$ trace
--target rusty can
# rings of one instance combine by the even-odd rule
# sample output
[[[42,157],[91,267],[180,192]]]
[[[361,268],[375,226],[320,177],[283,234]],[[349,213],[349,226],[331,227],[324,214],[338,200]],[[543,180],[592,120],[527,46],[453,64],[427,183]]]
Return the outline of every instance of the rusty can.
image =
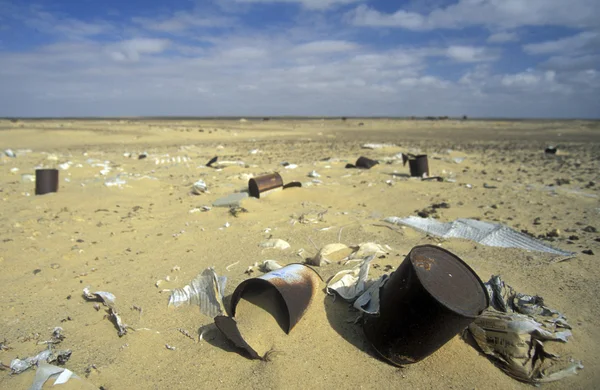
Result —
[[[250,179],[248,184],[250,196],[257,198],[261,198],[261,194],[265,195],[266,192],[274,190],[283,187],[283,182],[282,177],[276,172],[274,173]]]
[[[366,337],[381,357],[394,365],[399,365],[415,363],[432,354],[466,327],[489,306],[489,298],[485,286],[475,272],[457,256],[446,250],[432,245],[421,245],[413,248],[380,291],[380,316],[369,316],[365,318],[363,327]]]
[[[248,279],[239,284],[232,295],[229,310],[230,317],[222,315],[215,317],[215,324],[227,338],[237,346],[246,350],[251,358],[262,359],[254,349],[245,341],[238,328],[235,319],[236,307],[245,292],[254,289],[274,288],[283,302],[280,308],[284,311],[283,315],[284,321],[282,328],[288,334],[300,320],[308,308],[321,282],[320,276],[311,268],[303,264],[291,264],[256,278]]]
[[[363,156],[362,156],[357,159],[355,166],[358,168],[369,169],[378,164],[378,161],[367,158]]]
[[[408,160],[409,164],[410,172],[411,177],[423,177],[424,175],[429,176],[429,172],[428,161],[427,155],[418,155]]]
[[[59,173],[58,169],[37,169],[35,177],[36,178],[35,193],[37,195],[41,195],[58,191]]]

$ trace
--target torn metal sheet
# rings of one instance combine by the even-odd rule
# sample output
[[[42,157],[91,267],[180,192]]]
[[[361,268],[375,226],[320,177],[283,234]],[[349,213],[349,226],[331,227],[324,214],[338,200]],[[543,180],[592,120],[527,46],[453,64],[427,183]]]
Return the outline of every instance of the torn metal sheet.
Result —
[[[356,309],[364,313],[372,315],[378,315],[380,308],[380,290],[385,284],[388,281],[389,275],[385,274],[380,277],[379,279],[372,283],[368,289],[361,295],[356,299],[353,305]]]
[[[115,306],[115,302],[116,298],[112,293],[108,292],[100,291],[92,293],[88,290],[90,289],[86,287],[83,291],[83,294],[86,299],[90,301],[99,301],[109,308],[110,317],[117,328],[119,337],[121,337],[127,333],[128,326],[122,322],[122,320]]]
[[[46,382],[52,377],[56,377],[53,386],[54,386],[66,383],[71,379],[79,379],[79,377],[69,370],[65,368],[52,365],[43,362],[38,365],[38,368],[32,385],[28,390],[41,390]]]
[[[532,384],[555,381],[574,374],[583,367],[580,361],[559,356],[549,351],[553,342],[566,342],[571,335],[571,328],[562,314],[544,305],[543,298],[519,293],[503,282],[499,276],[494,276],[485,284],[490,296],[490,307],[479,316],[468,328],[480,349],[498,363],[501,369],[514,378]]]
[[[227,277],[225,276],[218,276],[212,267],[206,269],[188,284],[182,288],[172,290],[168,305],[177,307],[183,305],[198,305],[203,314],[212,318],[216,317],[224,312],[223,298]]]
[[[432,235],[445,238],[459,238],[472,240],[484,245],[489,246],[509,248],[519,248],[527,250],[546,252],[556,255],[565,256],[571,256],[575,253],[561,250],[539,241],[527,235],[516,231],[504,225],[486,222],[470,219],[458,219],[452,222],[444,223],[428,218],[422,218],[414,216],[410,216],[405,218],[393,217],[387,217],[384,221],[394,224],[409,226],[426,233]]]
[[[13,359],[10,364],[11,374],[19,374],[34,366],[36,366],[43,362],[50,363],[56,361],[60,364],[66,363],[69,359],[72,353],[72,350],[66,350],[54,351],[50,344],[48,348],[34,356],[23,359]]]
[[[374,257],[375,256],[369,256],[363,260],[363,262],[351,270],[344,270],[339,272],[331,278],[327,286],[327,293],[332,295],[332,291],[336,293],[346,300],[352,302],[362,294],[366,287],[366,282],[368,275],[370,264]]]

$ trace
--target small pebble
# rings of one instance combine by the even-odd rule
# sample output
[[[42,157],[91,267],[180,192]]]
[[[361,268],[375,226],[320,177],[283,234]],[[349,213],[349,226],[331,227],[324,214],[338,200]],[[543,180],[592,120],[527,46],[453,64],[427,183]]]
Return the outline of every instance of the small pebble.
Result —
[[[559,237],[560,233],[560,230],[558,229],[554,229],[552,230],[545,235],[548,237]]]
[[[579,237],[575,235],[572,235],[568,237],[570,241],[571,240],[579,240]]]
[[[34,275],[36,275],[41,272],[41,269],[35,269],[33,272]]]
[[[594,252],[590,249],[586,249],[588,250],[583,250],[582,253],[589,255],[594,255]]]
[[[595,227],[591,226],[586,226],[583,230],[583,231],[592,233],[596,233],[597,231],[597,229]]]

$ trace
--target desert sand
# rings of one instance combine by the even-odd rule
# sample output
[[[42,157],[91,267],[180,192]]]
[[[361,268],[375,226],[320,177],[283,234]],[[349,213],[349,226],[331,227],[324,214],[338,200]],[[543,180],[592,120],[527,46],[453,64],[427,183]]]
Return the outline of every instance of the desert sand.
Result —
[[[10,349],[0,351],[0,361],[6,365],[17,356],[22,358],[40,353],[54,328],[60,325],[66,337],[58,347],[73,350],[66,366],[94,387],[108,389],[269,388],[458,388],[522,389],[531,387],[507,376],[470,342],[458,336],[422,362],[398,368],[381,361],[366,340],[351,305],[319,291],[305,316],[288,335],[278,339],[277,350],[269,362],[249,360],[227,341],[197,307],[167,307],[169,293],[160,290],[182,287],[208,266],[228,278],[225,296],[229,296],[241,281],[262,274],[257,267],[248,276],[247,267],[271,258],[282,264],[302,262],[324,245],[340,241],[348,245],[371,241],[392,248],[388,256],[374,259],[370,277],[380,277],[387,265],[395,269],[415,244],[438,244],[463,258],[484,281],[497,274],[519,291],[543,296],[547,305],[564,313],[575,329],[563,352],[584,363],[585,368],[566,380],[542,385],[547,389],[590,389],[600,384],[600,267],[600,234],[586,227],[600,228],[600,122],[587,121],[423,121],[374,119],[288,120],[274,118],[269,121],[158,119],[86,120],[0,120],[0,149],[12,149],[18,156],[0,158],[0,341]],[[441,201],[451,206],[436,213],[441,222],[467,217],[499,222],[537,236],[559,229],[551,245],[578,253],[574,258],[558,263],[550,253],[488,247],[464,240],[431,238],[415,229],[383,226],[385,216],[408,216]],[[200,209],[221,197],[247,188],[248,176],[279,171],[285,182],[298,181],[306,184],[241,203],[247,211],[233,216],[227,208]],[[91,291],[113,292],[123,321],[134,329],[121,338],[108,318],[81,294],[88,285]],[[431,173],[452,181],[434,182],[410,178],[400,159],[388,159],[400,152],[428,153]],[[59,192],[36,197],[30,177],[37,167],[60,168]],[[0,389],[26,389],[32,384],[35,368],[15,376],[0,370]],[[345,163],[354,163],[360,155],[383,161],[370,170],[344,169]],[[213,156],[246,164],[217,170],[203,166]],[[270,237],[290,242],[290,250],[264,249],[258,245]],[[345,267],[336,263],[316,268],[324,281]],[[201,178],[210,192],[194,196],[190,186]],[[396,145],[372,150],[360,147],[365,143],[390,143]],[[558,155],[545,155],[544,147],[558,144]],[[321,175],[317,184],[307,174],[314,170]],[[298,164],[296,169],[285,169],[280,163]],[[121,185],[108,186],[119,175]]]

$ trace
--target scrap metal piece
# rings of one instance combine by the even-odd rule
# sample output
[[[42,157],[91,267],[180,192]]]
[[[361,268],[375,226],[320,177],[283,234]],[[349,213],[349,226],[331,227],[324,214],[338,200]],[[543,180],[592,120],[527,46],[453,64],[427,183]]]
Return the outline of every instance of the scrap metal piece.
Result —
[[[461,238],[475,241],[483,245],[489,246],[509,248],[519,248],[527,250],[540,251],[562,256],[570,256],[576,253],[560,250],[524,234],[516,231],[504,225],[469,219],[458,219],[454,221],[445,223],[440,222],[434,219],[410,216],[405,218],[393,217],[386,218],[385,221],[390,223],[409,226],[426,233],[432,235],[445,238]]]
[[[542,297],[519,293],[503,282],[499,276],[493,276],[486,284],[491,297],[492,306],[482,313],[468,328],[477,345],[485,354],[498,363],[500,368],[513,378],[525,382],[534,384],[555,381],[577,373],[578,369],[583,369],[581,362],[570,358],[563,358],[547,351],[545,342],[566,342],[571,335],[570,326],[563,315],[558,311],[545,306]]]
[[[266,195],[272,191],[282,189],[283,185],[283,178],[276,172],[274,173],[250,179],[248,183],[249,193],[251,197],[259,198]]]
[[[117,328],[119,337],[121,337],[127,333],[128,326],[123,323],[119,315],[115,306],[115,297],[112,293],[108,292],[100,291],[92,293],[90,292],[88,287],[83,289],[83,294],[86,299],[90,301],[99,301],[109,308],[109,313],[110,317]]]
[[[223,298],[227,277],[225,276],[218,276],[212,267],[206,269],[195,278],[187,285],[182,288],[178,288],[171,291],[171,295],[169,301],[168,306],[178,307],[182,305],[198,305],[203,314],[212,318],[216,317],[224,312]]]
[[[63,364],[67,362],[72,354],[72,350],[64,350],[54,351],[51,344],[49,344],[47,349],[34,356],[23,359],[13,359],[10,364],[11,374],[19,374],[34,366],[36,366],[42,362],[51,363],[55,361],[59,364]]]
[[[320,276],[311,268],[302,264],[291,264],[256,278],[247,279],[236,288],[231,298],[230,317],[222,315],[215,317],[215,324],[224,335],[238,347],[247,351],[250,358],[266,360],[268,356],[260,356],[244,339],[237,325],[235,318],[237,305],[247,291],[251,292],[258,288],[274,289],[276,296],[280,297],[283,303],[282,307],[284,322],[280,325],[287,335],[300,320],[308,308],[321,281]]]

